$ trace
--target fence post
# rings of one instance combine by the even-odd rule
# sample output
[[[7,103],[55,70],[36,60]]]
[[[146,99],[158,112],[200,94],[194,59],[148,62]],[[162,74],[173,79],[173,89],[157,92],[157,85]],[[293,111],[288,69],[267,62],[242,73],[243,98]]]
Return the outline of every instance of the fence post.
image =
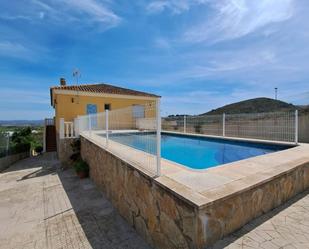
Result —
[[[161,174],[161,120],[160,105],[160,101],[159,97],[156,101],[156,141],[157,151],[156,160],[157,172],[157,176],[160,176]]]
[[[78,139],[79,135],[79,117],[75,118],[74,119],[74,133],[75,137],[77,137]]]
[[[88,125],[89,135],[91,135],[91,130],[92,129],[91,125],[92,127],[91,122],[91,116],[89,113],[88,118]]]
[[[107,108],[106,113],[106,118],[105,116],[106,124],[106,144],[108,147],[109,135],[109,111]]]
[[[295,144],[298,144],[298,110],[295,110]]]
[[[60,135],[60,139],[64,139],[64,118],[60,118],[60,127],[59,125],[60,129],[59,134]]]
[[[225,113],[223,113],[222,121],[223,133],[223,137],[225,137]]]
[[[186,133],[186,115],[184,115],[184,133]]]

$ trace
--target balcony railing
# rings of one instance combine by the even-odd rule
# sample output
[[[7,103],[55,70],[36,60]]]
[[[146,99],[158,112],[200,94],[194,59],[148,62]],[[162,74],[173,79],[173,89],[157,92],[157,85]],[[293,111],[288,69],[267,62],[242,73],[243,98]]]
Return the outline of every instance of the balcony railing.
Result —
[[[45,121],[45,126],[53,126],[54,124],[54,119],[52,118],[46,118]]]
[[[77,119],[75,119],[73,123],[73,121],[64,121],[64,120],[62,117],[60,120],[60,124],[59,131],[60,139],[71,138],[73,138],[78,137],[79,133],[78,132],[78,126]]]

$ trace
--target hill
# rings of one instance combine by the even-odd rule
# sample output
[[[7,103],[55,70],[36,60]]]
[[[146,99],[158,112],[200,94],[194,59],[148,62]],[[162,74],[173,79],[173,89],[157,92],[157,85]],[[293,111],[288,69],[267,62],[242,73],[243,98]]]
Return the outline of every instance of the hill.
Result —
[[[226,113],[227,114],[253,113],[274,112],[281,111],[294,110],[298,108],[298,107],[279,100],[272,99],[262,97],[264,98],[258,98],[242,101],[227,105],[210,111],[200,115],[214,115]]]
[[[44,120],[0,120],[0,126],[43,126],[44,124]]]

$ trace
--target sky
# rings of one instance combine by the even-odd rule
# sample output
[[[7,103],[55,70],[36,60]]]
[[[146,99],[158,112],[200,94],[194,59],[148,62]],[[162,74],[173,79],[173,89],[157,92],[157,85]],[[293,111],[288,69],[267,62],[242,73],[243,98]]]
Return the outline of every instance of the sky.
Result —
[[[73,69],[78,68],[81,73],[79,83],[94,83],[103,82],[143,91],[151,92],[162,96],[161,110],[163,115],[172,114],[198,114],[234,102],[256,97],[267,97],[274,98],[274,88],[278,86],[278,99],[296,104],[309,104],[309,0],[169,0],[134,0],[26,0],[0,0],[0,120],[11,119],[40,119],[53,116],[54,111],[50,105],[49,86],[59,85],[59,78],[64,77],[68,84],[75,84],[76,80],[72,75]]]

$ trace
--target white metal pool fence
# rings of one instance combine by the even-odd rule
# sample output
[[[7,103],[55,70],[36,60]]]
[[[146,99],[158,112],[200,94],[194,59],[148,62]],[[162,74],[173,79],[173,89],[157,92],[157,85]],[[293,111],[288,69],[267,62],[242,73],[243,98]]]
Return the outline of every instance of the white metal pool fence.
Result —
[[[74,122],[74,128],[64,128],[64,134],[68,133],[69,135],[74,133],[74,137],[83,132],[90,136],[96,136],[96,139],[100,139],[100,144],[110,151],[117,155],[135,163],[158,176],[161,174],[161,148],[161,120],[160,113],[156,111],[161,109],[159,107],[159,102],[151,102],[145,105],[134,105],[123,109],[107,110],[101,113],[79,116]],[[142,143],[143,151],[135,148],[134,143]],[[114,136],[125,136],[125,138],[115,141]],[[137,132],[140,136],[135,136]]]
[[[60,138],[67,138],[78,137],[80,133],[85,132],[88,136],[92,136],[100,140],[100,144],[116,155],[139,165],[144,169],[158,176],[161,174],[161,129],[164,131],[171,131],[179,133],[196,134],[201,134],[215,136],[244,138],[279,141],[298,143],[298,111],[293,111],[266,113],[230,114],[214,115],[192,116],[174,116],[161,119],[159,109],[160,102],[152,102],[145,105],[134,105],[123,109],[107,110],[105,112],[80,116],[72,122],[64,122],[63,118],[60,121]],[[115,133],[122,137],[124,139],[116,139]],[[143,150],[137,149],[142,146]]]
[[[245,138],[276,141],[293,142],[298,143],[298,111],[286,111],[284,112],[260,113],[232,114],[213,115],[193,116],[176,116],[164,118],[162,120],[162,131],[169,131],[185,133],[200,134],[216,136]]]

